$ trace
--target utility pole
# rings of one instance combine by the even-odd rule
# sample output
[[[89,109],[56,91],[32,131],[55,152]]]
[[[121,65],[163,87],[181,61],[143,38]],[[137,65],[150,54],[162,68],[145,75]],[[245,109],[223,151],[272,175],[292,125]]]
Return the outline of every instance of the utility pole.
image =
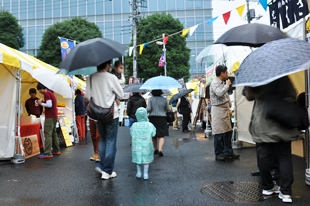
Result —
[[[250,23],[251,22],[250,15],[249,2],[249,0],[245,0],[247,1],[247,22]]]
[[[247,4],[247,22],[250,23],[251,23],[252,20],[256,18],[256,19],[260,19],[262,16],[260,15],[256,17],[255,14],[255,9],[250,9],[249,7],[249,3],[250,1],[253,2],[259,2],[258,0],[246,0]]]
[[[132,18],[133,36],[133,74],[134,78],[137,78],[137,41],[137,27],[138,17],[137,4],[136,0],[132,0],[134,1],[130,2],[132,6]]]
[[[128,2],[131,5],[132,11],[131,15],[128,17],[132,19],[132,24],[133,42],[133,75],[135,79],[136,79],[138,75],[137,72],[137,26],[138,22],[140,19],[141,18],[140,13],[138,9],[139,7],[146,8],[147,2],[146,0],[133,0]]]

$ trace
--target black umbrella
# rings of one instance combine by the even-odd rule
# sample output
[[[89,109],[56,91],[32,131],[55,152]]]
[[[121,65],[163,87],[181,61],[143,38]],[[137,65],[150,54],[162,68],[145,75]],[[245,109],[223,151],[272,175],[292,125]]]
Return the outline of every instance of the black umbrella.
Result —
[[[174,101],[182,97],[183,96],[188,94],[189,93],[193,91],[193,89],[184,89],[180,91],[174,95],[173,95],[169,101],[170,104]]]
[[[143,85],[138,83],[134,83],[129,85],[128,85],[125,87],[123,89],[124,92],[128,92],[141,93],[145,93],[149,91],[149,90],[144,89],[140,89],[140,87]]]
[[[256,23],[250,23],[252,24],[247,24],[235,27],[231,29],[226,32],[216,41],[215,40],[215,44],[224,44],[228,46],[235,46],[240,45],[254,47],[259,47],[270,41],[286,38],[288,38],[288,36],[277,28],[268,25]]]
[[[74,74],[83,74],[88,75],[92,73],[96,72],[97,68],[96,67],[101,64],[105,62],[114,58],[122,56],[125,51],[128,47],[115,41],[103,38],[95,38],[93,39],[87,40],[83,42],[78,44],[67,56],[61,63],[59,67],[62,70],[57,73]]]

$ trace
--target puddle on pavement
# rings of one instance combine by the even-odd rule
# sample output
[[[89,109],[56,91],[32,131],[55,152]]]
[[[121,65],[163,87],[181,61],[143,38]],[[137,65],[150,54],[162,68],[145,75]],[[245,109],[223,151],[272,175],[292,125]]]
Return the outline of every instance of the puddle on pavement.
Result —
[[[176,149],[178,149],[179,145],[179,142],[183,143],[190,142],[191,138],[190,137],[188,138],[173,138],[172,140]]]

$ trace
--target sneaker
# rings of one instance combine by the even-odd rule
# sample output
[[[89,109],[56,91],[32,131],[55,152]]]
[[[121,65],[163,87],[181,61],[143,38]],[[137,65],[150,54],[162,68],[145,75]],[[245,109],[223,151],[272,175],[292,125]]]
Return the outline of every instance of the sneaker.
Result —
[[[178,131],[180,129],[176,128],[173,128],[173,130]]]
[[[99,154],[95,154],[97,153],[93,154],[90,158],[91,161],[94,161],[99,162],[100,161],[100,157]]]
[[[216,155],[215,160],[218,161],[225,161],[225,156],[222,154],[218,155]]]
[[[282,202],[287,203],[292,203],[292,199],[291,195],[285,195],[280,192],[278,196],[281,200],[282,198]]]
[[[240,157],[240,155],[233,154],[231,155],[225,155],[225,159],[239,159]]]
[[[117,175],[118,174],[114,171],[113,171],[110,176],[111,178],[115,178]]]
[[[98,154],[96,154],[95,160],[96,162],[100,162],[100,155]]]
[[[95,161],[96,159],[96,154],[93,154],[90,158],[91,161]]]
[[[51,154],[40,154],[39,156],[38,154],[38,159],[48,159],[53,158],[53,155]]]
[[[158,155],[159,153],[159,157],[162,157],[163,155],[162,151],[159,151]]]
[[[102,171],[102,174],[101,179],[107,180],[111,178],[110,174],[106,173],[107,172]]]
[[[59,151],[57,152],[52,152],[53,155],[60,155],[62,153]]]
[[[280,193],[280,187],[278,185],[274,184],[273,188],[272,188],[269,190],[263,190],[262,193],[264,195],[271,195],[275,193]]]

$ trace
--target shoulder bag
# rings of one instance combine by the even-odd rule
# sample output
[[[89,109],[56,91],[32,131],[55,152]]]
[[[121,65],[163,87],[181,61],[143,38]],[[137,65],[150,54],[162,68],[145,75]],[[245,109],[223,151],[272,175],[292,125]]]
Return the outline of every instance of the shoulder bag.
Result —
[[[105,123],[110,121],[113,120],[114,114],[114,102],[110,108],[105,108],[98,105],[94,103],[94,98],[91,96],[88,104],[86,109],[87,115],[91,118],[100,122],[101,122]],[[93,77],[90,77],[90,93],[91,95],[92,87],[92,83],[91,78]]]
[[[299,130],[303,130],[308,129],[309,125],[309,120],[308,113],[306,108],[299,105],[298,105],[296,101],[292,102],[290,102],[284,99],[275,97],[270,97],[266,102],[266,117],[274,120],[275,121],[288,128],[298,128]]]
[[[174,112],[170,111],[168,111],[167,113],[166,111],[167,118],[167,122],[174,122],[175,120],[174,116]]]

